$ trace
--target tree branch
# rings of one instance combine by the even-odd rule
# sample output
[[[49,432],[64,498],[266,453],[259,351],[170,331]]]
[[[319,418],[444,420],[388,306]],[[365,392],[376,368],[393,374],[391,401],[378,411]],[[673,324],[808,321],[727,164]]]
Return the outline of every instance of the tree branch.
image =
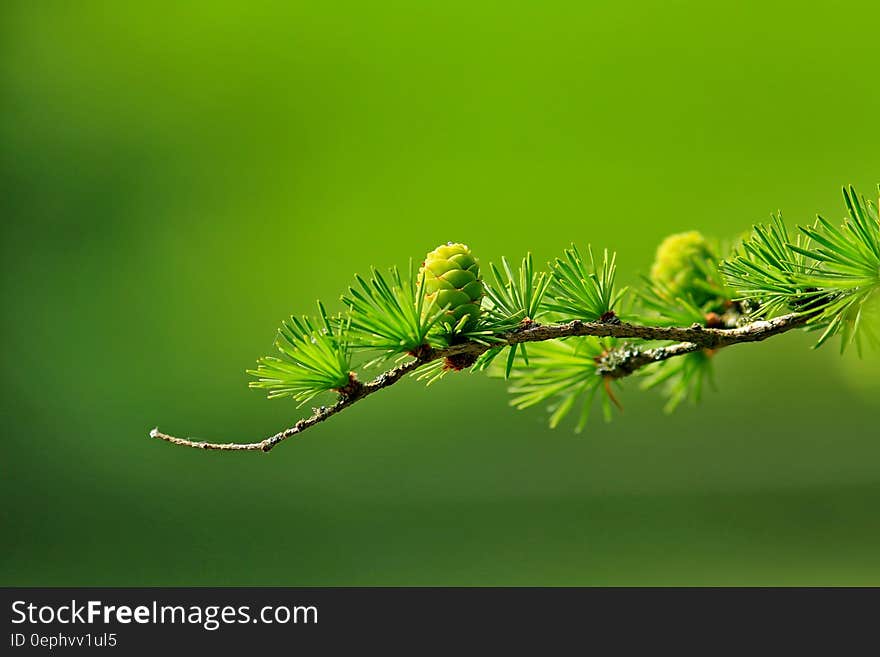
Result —
[[[294,436],[342,411],[364,398],[394,384],[405,375],[430,362],[443,358],[465,355],[477,357],[493,347],[579,336],[629,338],[678,342],[670,346],[641,349],[633,347],[617,352],[616,357],[603,361],[599,374],[613,378],[622,378],[630,375],[647,365],[703,349],[717,349],[741,343],[761,341],[804,325],[810,316],[803,314],[791,314],[764,321],[758,321],[732,329],[712,329],[695,324],[688,328],[637,325],[623,322],[585,322],[577,319],[567,323],[545,325],[530,322],[515,330],[499,337],[501,341],[490,345],[470,342],[442,349],[426,349],[415,359],[381,374],[369,382],[350,386],[333,406],[317,408],[310,417],[299,420],[294,426],[258,442],[248,443],[215,443],[171,436],[153,428],[149,436],[177,445],[208,450],[235,451],[260,451],[267,452],[286,439]]]

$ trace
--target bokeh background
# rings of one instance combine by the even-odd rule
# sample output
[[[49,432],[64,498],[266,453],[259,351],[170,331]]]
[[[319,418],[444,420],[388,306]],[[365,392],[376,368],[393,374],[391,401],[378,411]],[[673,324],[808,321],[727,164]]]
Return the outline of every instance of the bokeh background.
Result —
[[[150,428],[224,441],[261,439],[301,417],[293,405],[248,389],[244,370],[270,350],[275,328],[289,313],[311,312],[318,297],[333,307],[354,273],[418,258],[441,241],[467,241],[484,262],[531,252],[544,263],[573,241],[618,249],[621,279],[632,282],[649,268],[657,242],[670,232],[693,228],[731,238],[780,208],[791,223],[844,216],[839,187],[849,181],[873,196],[880,175],[877,2],[573,2],[184,3],[6,2],[0,7],[0,207],[2,211],[2,456],[0,466],[0,583],[7,585],[252,585],[880,584],[880,362],[837,357],[836,346],[810,352],[811,336],[791,335],[724,353],[717,360],[718,391],[666,418],[659,395],[626,386],[623,413],[609,426],[595,419],[582,436],[546,429],[544,413],[508,410],[504,383],[462,373],[428,390],[409,380],[265,455],[204,453],[149,440]]]

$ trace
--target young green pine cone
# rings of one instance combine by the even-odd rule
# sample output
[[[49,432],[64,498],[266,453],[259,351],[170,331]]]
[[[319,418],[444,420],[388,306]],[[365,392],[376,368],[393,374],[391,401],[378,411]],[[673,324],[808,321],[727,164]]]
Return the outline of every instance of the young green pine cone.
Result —
[[[655,282],[663,285],[676,296],[691,296],[697,303],[702,305],[714,296],[706,287],[699,284],[705,278],[696,263],[701,260],[715,258],[707,241],[697,230],[668,236],[658,247],[651,271],[651,279]]]
[[[463,317],[468,317],[462,328],[466,330],[474,326],[479,316],[483,291],[482,283],[479,277],[479,264],[465,244],[448,242],[428,253],[420,271],[420,278],[424,272],[426,304],[436,299],[436,309],[447,306],[445,323],[456,328]]]

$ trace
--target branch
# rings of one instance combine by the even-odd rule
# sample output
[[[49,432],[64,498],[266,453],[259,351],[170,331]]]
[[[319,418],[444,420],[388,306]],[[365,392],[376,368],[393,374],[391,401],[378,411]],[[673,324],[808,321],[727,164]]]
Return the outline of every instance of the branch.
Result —
[[[762,341],[771,337],[802,326],[808,321],[811,315],[794,313],[765,321],[758,321],[732,329],[706,329],[696,325],[686,330],[701,334],[687,341],[680,342],[676,344],[648,349],[630,349],[620,352],[613,358],[606,357],[599,372],[612,378],[623,378],[648,365],[704,349],[715,350],[736,344]]]
[[[644,349],[632,348],[620,352],[617,358],[605,361],[600,373],[611,378],[622,378],[630,375],[646,365],[703,349],[717,349],[735,344],[760,341],[802,326],[807,322],[809,315],[794,313],[763,321],[758,321],[732,329],[712,329],[695,324],[688,328],[648,326],[619,322],[587,322],[576,320],[567,323],[544,325],[530,322],[509,333],[499,336],[500,341],[491,345],[470,342],[442,349],[426,349],[415,359],[381,374],[371,381],[363,384],[354,379],[333,406],[317,408],[310,417],[299,420],[294,426],[258,442],[248,443],[215,443],[175,437],[161,432],[156,428],[150,432],[150,436],[176,445],[209,450],[234,451],[260,451],[267,452],[286,439],[294,436],[342,411],[362,399],[394,384],[407,374],[430,362],[443,358],[465,355],[476,357],[493,347],[579,336],[627,338],[678,342],[669,346]]]
[[[256,443],[214,443],[181,438],[162,433],[156,427],[150,432],[150,436],[181,446],[203,449],[229,451],[260,451],[267,452],[284,440],[298,434],[338,413],[363,398],[395,383],[406,374],[435,358],[426,359],[423,357],[409,362],[381,374],[369,383],[352,386],[352,392],[343,396],[332,406],[315,409],[313,415],[298,421],[294,426]]]

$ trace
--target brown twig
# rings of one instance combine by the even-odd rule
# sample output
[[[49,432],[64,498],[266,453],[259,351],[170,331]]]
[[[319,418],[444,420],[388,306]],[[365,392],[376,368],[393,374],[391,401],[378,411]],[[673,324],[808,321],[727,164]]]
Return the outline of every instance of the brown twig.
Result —
[[[349,393],[344,395],[333,405],[316,409],[310,417],[299,420],[294,426],[258,442],[248,443],[216,443],[176,437],[160,432],[157,427],[150,432],[150,436],[177,445],[207,450],[267,452],[286,439],[294,436],[340,412],[364,398],[394,384],[405,375],[434,360],[462,355],[479,356],[494,346],[536,342],[579,336],[612,337],[677,342],[673,345],[642,349],[635,347],[618,350],[613,358],[604,360],[599,373],[610,378],[623,378],[650,364],[703,349],[716,349],[742,343],[761,341],[804,325],[809,317],[803,314],[791,314],[765,321],[758,321],[731,329],[706,328],[696,324],[688,328],[678,327],[646,326],[626,323],[572,321],[565,323],[544,325],[530,322],[515,330],[499,337],[501,341],[493,345],[470,342],[442,349],[425,349],[415,359],[383,373],[371,381],[360,385],[352,385]]]

